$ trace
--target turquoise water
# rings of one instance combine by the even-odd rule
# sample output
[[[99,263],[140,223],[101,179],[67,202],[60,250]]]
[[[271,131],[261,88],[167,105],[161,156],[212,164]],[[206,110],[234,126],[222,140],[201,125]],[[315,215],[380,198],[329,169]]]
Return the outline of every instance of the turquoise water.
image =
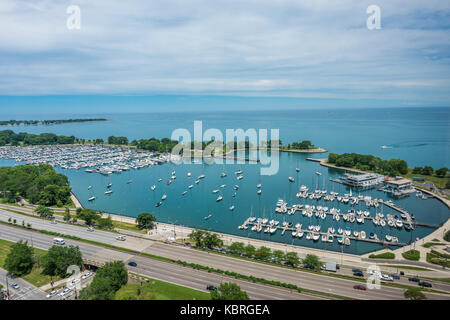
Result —
[[[309,224],[321,224],[323,232],[330,226],[363,230],[376,233],[383,240],[386,233],[398,237],[400,242],[407,242],[428,235],[435,228],[419,227],[412,231],[375,227],[370,220],[363,225],[347,223],[341,220],[337,223],[329,217],[324,220],[305,218],[299,212],[292,216],[276,214],[274,210],[276,202],[280,197],[290,204],[303,203],[338,207],[345,213],[351,206],[338,203],[297,199],[295,195],[301,185],[307,185],[312,190],[318,188],[347,194],[350,188],[328,181],[343,174],[338,170],[325,168],[314,162],[306,161],[307,155],[280,153],[280,171],[275,176],[260,176],[260,164],[229,165],[185,164],[181,165],[167,164],[109,176],[57,169],[69,177],[73,191],[85,207],[117,214],[134,217],[143,212],[149,212],[157,216],[158,221],[212,230],[241,236],[337,251],[361,254],[383,247],[381,245],[358,241],[352,241],[351,245],[342,247],[337,243],[314,242],[304,239],[293,239],[289,231],[283,237],[280,230],[273,235],[237,229],[250,215],[283,221],[300,222],[305,230]],[[90,139],[100,137],[105,139],[110,135],[123,135],[133,139],[170,136],[175,128],[185,128],[193,132],[193,120],[203,120],[203,129],[216,128],[223,130],[230,128],[280,128],[280,137],[285,144],[306,139],[333,152],[353,152],[376,155],[386,159],[395,158],[405,159],[410,167],[428,165],[438,168],[444,166],[449,167],[449,109],[398,109],[319,111],[305,110],[299,111],[220,113],[175,113],[92,115],[88,117],[105,117],[114,121],[105,122],[12,128],[15,132],[24,131],[32,133],[50,132]],[[422,200],[413,195],[393,202],[413,213],[417,222],[438,225],[450,218],[450,213],[446,206],[434,199]],[[372,189],[361,193],[372,197],[389,199],[384,193]],[[170,186],[164,183],[175,169],[177,178]],[[244,170],[244,179],[238,181],[234,172],[240,169]],[[154,207],[164,193],[168,196],[161,207]],[[52,118],[74,118],[83,115],[53,115]],[[224,199],[216,203],[217,194],[211,192],[218,188]],[[111,195],[104,195],[108,182],[113,184]],[[202,173],[207,177],[197,185],[193,182]],[[1,119],[19,119],[12,115],[1,114]],[[49,116],[30,115],[28,119],[43,119]],[[262,183],[262,195],[258,196],[256,186]],[[233,196],[235,184],[241,185],[234,199]],[[0,165],[13,165],[10,161],[0,160]],[[385,206],[384,213],[398,214]],[[288,181],[289,175],[295,177],[295,184]],[[229,175],[224,178],[219,178],[223,170]],[[318,169],[324,174],[320,177],[314,174]],[[87,199],[94,195],[97,199],[91,203]],[[158,187],[154,192],[149,188],[154,184]],[[228,209],[231,205],[235,206],[234,212]],[[300,174],[295,171],[296,166],[301,169]],[[203,218],[209,214],[213,216],[207,220]],[[320,158],[328,154],[313,155]],[[219,188],[221,184],[226,184],[225,189]],[[192,178],[187,177],[188,172],[192,172]],[[188,191],[187,195],[181,196],[183,191]],[[362,203],[361,210],[367,210]],[[161,177],[164,182],[156,182]],[[382,149],[383,144],[390,148]],[[193,189],[187,189],[192,183]],[[372,216],[375,209],[371,207]],[[90,184],[93,188],[88,190]]]
[[[349,226],[352,230],[363,230],[376,233],[383,240],[386,233],[398,237],[400,242],[404,243],[425,236],[436,228],[418,227],[414,231],[399,230],[394,228],[374,226],[370,220],[361,225],[340,221],[336,222],[329,216],[324,220],[304,217],[298,212],[293,215],[275,213],[276,201],[280,198],[285,200],[290,204],[303,203],[341,208],[342,213],[347,211],[351,206],[333,202],[299,199],[294,196],[302,183],[314,191],[317,187],[342,194],[350,192],[349,187],[329,181],[330,178],[335,178],[343,174],[338,170],[322,167],[316,162],[306,161],[306,155],[282,153],[280,157],[280,172],[273,176],[259,176],[260,165],[248,163],[244,165],[167,164],[106,176],[78,171],[56,169],[69,177],[73,190],[84,207],[134,217],[143,212],[149,212],[155,215],[158,221],[222,232],[246,237],[330,250],[358,254],[366,253],[383,247],[382,245],[359,241],[352,241],[350,246],[340,246],[337,242],[331,243],[314,242],[306,239],[293,239],[289,231],[283,237],[280,230],[272,235],[237,229],[250,215],[283,221],[298,222],[302,223],[305,230],[309,224],[320,225],[323,232],[330,226],[337,228]],[[413,214],[418,222],[437,225],[449,218],[450,213],[446,206],[436,199],[421,200],[413,195],[409,197],[393,201]],[[361,194],[384,199],[391,199],[388,195],[373,189],[361,192]],[[244,179],[238,181],[234,172],[240,169],[244,170]],[[165,184],[175,169],[177,178],[169,185]],[[104,194],[108,183],[112,183],[113,194],[108,195]],[[161,207],[154,207],[160,201],[163,194],[168,196]],[[193,183],[201,173],[207,176],[197,184]],[[388,207],[384,207],[384,213],[398,214]],[[256,186],[262,183],[262,194],[258,196]],[[222,202],[215,202],[220,193],[223,197]],[[295,183],[288,182],[289,175],[295,178]],[[220,175],[224,170],[228,176],[222,179]],[[212,194],[213,189],[220,189],[219,194]],[[87,200],[93,196],[97,197],[92,203]],[[240,186],[237,192],[232,188],[236,184]],[[207,221],[203,218],[209,214],[213,215]],[[320,177],[314,173],[318,170],[323,173]],[[375,215],[375,208],[370,208],[371,215]],[[157,188],[152,192],[150,187],[155,184]],[[298,174],[295,170],[296,166],[302,169]],[[360,209],[366,210],[365,204],[361,204]],[[234,212],[229,210],[231,205],[235,206]],[[186,195],[182,196],[182,191],[189,191]],[[192,174],[191,178],[186,177],[188,172]],[[221,184],[226,184],[226,188],[220,188]],[[191,189],[187,189],[190,184],[195,186]],[[157,182],[158,178],[162,178],[163,182]],[[353,194],[357,194],[358,190],[352,190]],[[94,186],[90,191],[87,186]],[[9,164],[3,160],[2,165]],[[236,197],[231,196],[236,192]]]
[[[135,139],[155,137],[170,137],[174,129],[185,128],[193,132],[193,120],[202,120],[204,131],[209,128],[217,128],[221,130],[239,128],[247,129],[274,128],[280,129],[280,137],[285,145],[294,141],[310,140],[316,145],[337,153],[352,152],[375,155],[384,159],[397,158],[407,160],[409,167],[430,165],[436,169],[442,167],[450,167],[450,108],[399,108],[395,109],[304,110],[247,112],[189,112],[134,114],[102,114],[80,115],[54,114],[50,118],[103,117],[114,121],[105,122],[9,128],[17,132],[22,131],[33,133],[51,132],[88,139],[99,138],[106,138],[111,135],[126,136],[131,140]],[[23,116],[14,115],[12,110],[2,111],[0,119],[23,119]],[[48,119],[49,115],[28,115],[28,119]],[[380,146],[389,146],[385,150]]]

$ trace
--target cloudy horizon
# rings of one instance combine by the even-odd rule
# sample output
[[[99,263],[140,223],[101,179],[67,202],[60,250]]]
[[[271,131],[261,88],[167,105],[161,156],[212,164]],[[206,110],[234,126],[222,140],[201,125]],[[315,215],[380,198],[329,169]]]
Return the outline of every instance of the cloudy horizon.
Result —
[[[0,5],[0,96],[41,95],[162,95],[229,96],[356,100],[367,101],[387,100],[402,106],[430,105],[435,106],[449,106],[450,96],[449,40],[450,14],[450,3],[443,1],[342,1],[338,3],[326,1],[269,1],[265,0],[231,1],[176,0],[162,1],[129,1],[123,2],[74,0],[69,2],[50,0],[23,1],[3,0]],[[366,25],[367,16],[366,8],[373,3],[381,8],[381,30],[369,30]],[[79,6],[81,13],[81,29],[69,30],[65,24],[69,15],[65,11],[69,5]]]

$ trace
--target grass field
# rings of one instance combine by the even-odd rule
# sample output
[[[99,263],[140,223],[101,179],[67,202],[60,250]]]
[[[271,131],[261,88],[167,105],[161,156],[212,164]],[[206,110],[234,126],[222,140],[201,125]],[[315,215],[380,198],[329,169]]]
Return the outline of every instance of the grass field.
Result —
[[[409,266],[397,265],[382,265],[380,266],[386,267],[402,269],[408,270],[421,271],[432,271],[432,270],[424,268],[418,267]]]
[[[210,295],[209,293],[196,290],[153,279],[149,279],[149,283],[144,284],[141,286],[140,284],[130,283],[122,287],[116,294],[116,300],[188,300],[210,300]]]
[[[30,283],[35,286],[38,287],[45,285],[51,282],[52,278],[49,276],[41,274],[41,269],[36,264],[32,270],[29,274],[21,277]],[[4,265],[6,257],[10,251],[10,247],[14,244],[12,242],[0,239],[0,267],[4,268]],[[46,252],[45,250],[34,248],[34,252],[36,257],[42,257]],[[61,280],[59,277],[53,277],[54,282]]]
[[[450,177],[447,175],[446,177],[428,176],[429,175],[413,174],[411,169],[412,168],[408,169],[408,174],[404,175],[405,178],[411,179],[414,177],[422,178],[435,184],[435,186],[441,188],[445,188],[446,184],[450,179]]]

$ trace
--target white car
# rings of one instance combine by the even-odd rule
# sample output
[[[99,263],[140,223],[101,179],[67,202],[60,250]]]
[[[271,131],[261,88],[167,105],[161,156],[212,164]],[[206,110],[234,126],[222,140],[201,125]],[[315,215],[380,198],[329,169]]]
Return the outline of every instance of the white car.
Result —
[[[51,223],[52,224],[57,224],[56,220],[52,220]]]
[[[69,288],[67,288],[63,290],[60,294],[60,296],[64,296],[70,292],[71,291],[73,290]]]
[[[90,277],[92,274],[93,273],[89,272],[87,273],[81,277],[82,279],[83,280],[84,280]]]
[[[94,228],[93,227],[89,227],[87,230],[87,231],[92,232],[94,231]]]
[[[58,293],[58,290],[55,290],[51,292],[45,297],[50,298],[54,296]]]
[[[71,281],[71,285],[74,285],[80,282],[80,279],[75,279]]]
[[[393,281],[393,278],[390,276],[383,274],[379,274],[379,278],[380,280],[389,281]]]
[[[116,240],[121,241],[125,241],[126,239],[124,236],[120,235],[121,236],[117,236],[116,239]]]
[[[16,289],[16,290],[20,288],[20,287],[17,283],[13,283],[11,286],[15,289]]]

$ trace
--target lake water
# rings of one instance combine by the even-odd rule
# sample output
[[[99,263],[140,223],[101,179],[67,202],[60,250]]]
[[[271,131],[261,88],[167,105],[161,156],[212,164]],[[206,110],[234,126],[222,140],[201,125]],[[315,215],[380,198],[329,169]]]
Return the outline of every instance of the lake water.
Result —
[[[342,221],[336,222],[329,216],[324,220],[304,217],[298,212],[293,215],[276,214],[274,210],[278,199],[283,199],[290,204],[304,203],[339,208],[345,213],[351,206],[332,202],[298,199],[295,196],[301,184],[313,191],[317,187],[342,194],[350,192],[348,187],[329,181],[342,175],[342,171],[322,167],[317,163],[304,160],[309,156],[302,154],[280,153],[280,171],[274,176],[260,176],[260,164],[247,163],[242,165],[167,164],[105,176],[78,171],[56,169],[69,177],[73,191],[85,207],[116,214],[134,217],[143,212],[151,212],[160,221],[259,239],[357,254],[362,254],[382,247],[382,245],[353,240],[350,246],[342,246],[337,243],[324,243],[303,239],[293,239],[289,231],[283,237],[280,230],[273,235],[237,229],[250,215],[283,221],[303,223],[303,230],[309,225],[321,224],[321,231],[326,231],[329,226],[365,230],[367,234],[374,231],[383,240],[386,233],[397,237],[404,243],[429,234],[435,228],[419,227],[412,231],[378,227],[368,220],[362,225]],[[396,158],[406,159],[410,167],[418,165],[430,165],[436,168],[448,166],[449,142],[449,109],[409,109],[397,110],[300,111],[249,113],[174,113],[106,115],[90,115],[90,117],[101,116],[115,121],[106,122],[13,128],[13,130],[35,133],[50,132],[90,139],[99,137],[105,139],[110,135],[123,135],[133,139],[156,137],[170,137],[172,130],[179,128],[186,128],[192,131],[193,120],[203,120],[203,129],[214,128],[224,130],[228,128],[280,128],[280,137],[284,143],[308,139],[318,146],[326,148],[333,152],[353,152],[376,155],[385,159]],[[438,225],[450,218],[450,212],[445,205],[435,199],[421,200],[413,195],[406,198],[392,200],[416,217],[416,221],[429,224]],[[372,189],[360,193],[377,198],[390,199],[386,194]],[[169,186],[165,182],[175,169],[177,178]],[[238,181],[234,172],[243,169],[244,179]],[[104,194],[107,183],[112,183],[113,194]],[[193,182],[201,173],[207,176],[198,185]],[[155,204],[160,201],[163,194],[168,195],[162,206],[156,208]],[[399,214],[384,206],[384,214]],[[256,186],[262,183],[262,194],[258,196]],[[12,165],[10,161],[0,160],[0,165]],[[233,198],[235,184],[241,186]],[[223,196],[223,201],[215,202],[219,194]],[[289,176],[296,178],[294,184],[288,181]],[[211,193],[213,189],[220,189],[220,194]],[[227,178],[219,177],[223,171],[227,173]],[[97,198],[92,203],[87,200],[93,196]],[[207,221],[203,218],[209,214],[213,215]],[[157,187],[154,192],[150,188],[154,183]],[[375,215],[375,208],[370,208],[371,215]],[[322,177],[315,174],[318,170],[322,172]],[[365,204],[361,204],[360,209],[366,210]],[[234,212],[229,210],[231,205],[235,206]],[[320,158],[328,154],[313,155]],[[192,178],[187,177],[188,172],[192,172]],[[295,170],[296,166],[300,168],[299,174]],[[390,147],[382,150],[381,145]],[[188,185],[195,185],[189,190]],[[182,191],[189,191],[183,196]]]

